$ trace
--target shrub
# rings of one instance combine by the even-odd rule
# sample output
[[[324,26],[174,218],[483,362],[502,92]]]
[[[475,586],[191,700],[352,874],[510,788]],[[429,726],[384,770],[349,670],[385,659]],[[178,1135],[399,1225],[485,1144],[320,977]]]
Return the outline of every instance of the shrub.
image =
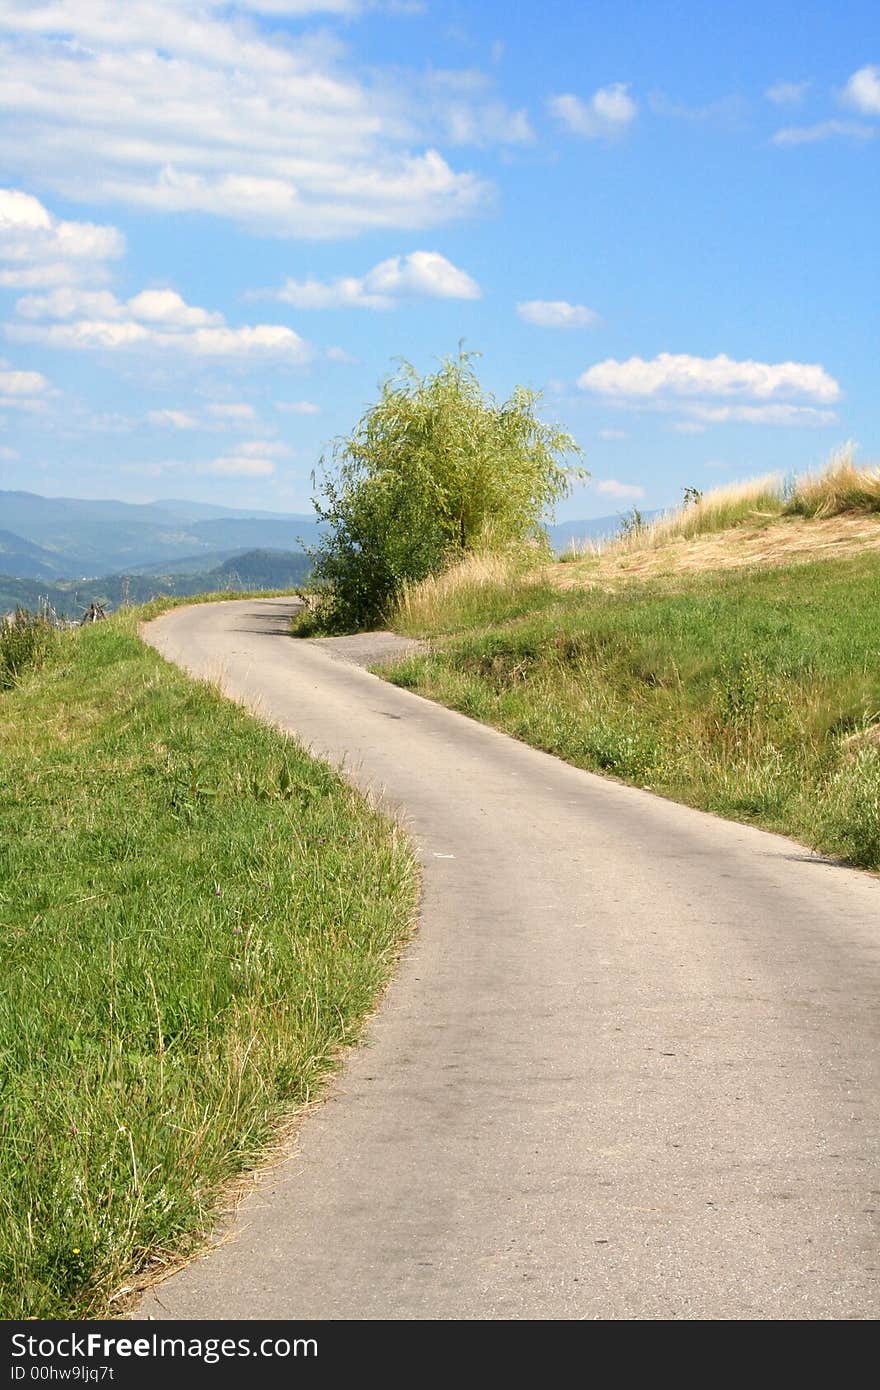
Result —
[[[315,507],[327,533],[312,552],[316,601],[298,630],[346,631],[380,623],[406,583],[418,581],[471,551],[500,550],[532,540],[547,544],[543,518],[584,470],[564,466],[565,456],[581,452],[570,435],[538,419],[539,396],[520,386],[501,404],[481,389],[469,353],[445,361],[436,373],[421,378],[410,364],[403,363],[397,376],[385,380],[379,401],[367,410],[350,436],[337,440]]]

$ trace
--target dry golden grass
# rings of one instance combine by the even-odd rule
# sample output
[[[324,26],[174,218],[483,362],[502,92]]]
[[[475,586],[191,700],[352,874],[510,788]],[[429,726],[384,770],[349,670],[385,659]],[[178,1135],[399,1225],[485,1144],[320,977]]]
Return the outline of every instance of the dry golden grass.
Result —
[[[477,600],[489,589],[510,589],[520,582],[524,569],[523,559],[509,554],[490,554],[471,553],[454,566],[404,587],[394,615],[393,625],[407,631],[435,628],[438,617],[448,611],[451,603],[458,609],[472,599]]]
[[[859,550],[880,548],[880,515],[849,514],[824,518],[782,517],[752,526],[741,525],[734,529],[689,537],[673,536],[664,545],[648,544],[642,547],[614,545],[569,564],[549,566],[543,576],[561,590],[592,585],[603,587],[621,580],[658,577],[678,572],[691,573],[759,567],[773,567],[850,554]]]
[[[852,448],[848,447],[835,457],[828,468],[819,476],[809,475],[799,482],[787,510],[807,517],[822,518],[849,512],[880,512],[880,468],[857,468],[853,462]]]
[[[787,488],[781,475],[770,474],[712,490],[694,504],[681,507],[600,546],[585,547],[579,558],[566,555],[566,564],[548,575],[555,586],[568,589],[589,582],[601,584],[623,577],[648,577],[675,572],[781,565],[880,546],[880,468],[858,468],[853,461],[854,446],[849,443],[833,454],[823,472],[807,475]]]

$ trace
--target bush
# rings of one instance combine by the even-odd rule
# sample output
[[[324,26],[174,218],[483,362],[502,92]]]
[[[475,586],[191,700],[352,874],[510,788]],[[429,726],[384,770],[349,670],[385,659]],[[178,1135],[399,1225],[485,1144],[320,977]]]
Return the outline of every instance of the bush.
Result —
[[[298,630],[346,631],[380,623],[406,583],[420,580],[474,550],[498,550],[532,540],[547,545],[544,516],[569,490],[572,479],[584,470],[563,466],[564,456],[581,452],[570,435],[538,419],[539,396],[519,386],[502,405],[481,390],[469,353],[445,361],[436,374],[422,377],[406,362],[397,376],[385,381],[379,401],[366,411],[351,435],[335,443],[332,470],[325,470],[321,497],[314,504],[327,533],[314,550],[313,604]]]

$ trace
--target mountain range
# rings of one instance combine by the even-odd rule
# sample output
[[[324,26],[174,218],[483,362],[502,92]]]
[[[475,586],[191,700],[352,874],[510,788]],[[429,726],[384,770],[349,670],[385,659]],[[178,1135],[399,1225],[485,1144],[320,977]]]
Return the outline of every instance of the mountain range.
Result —
[[[160,593],[192,593],[239,586],[277,588],[304,581],[310,564],[302,549],[317,542],[321,529],[314,514],[279,513],[170,499],[144,504],[69,498],[49,498],[22,491],[0,491],[0,613],[17,605],[32,606],[46,597],[58,609],[72,610],[96,597],[113,605],[125,594],[133,603]],[[561,523],[548,528],[554,545],[559,551],[576,542],[608,536],[618,529],[619,516]]]

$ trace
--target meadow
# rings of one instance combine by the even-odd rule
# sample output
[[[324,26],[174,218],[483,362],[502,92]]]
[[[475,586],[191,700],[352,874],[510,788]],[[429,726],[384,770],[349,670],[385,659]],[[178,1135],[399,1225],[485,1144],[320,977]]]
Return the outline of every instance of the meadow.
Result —
[[[262,1162],[286,1126],[315,1099],[374,1006],[414,922],[418,873],[408,845],[396,829],[324,765],[306,756],[298,745],[167,664],[138,638],[138,622],[160,611],[157,604],[75,631],[37,634],[29,667],[20,652],[0,705],[0,1318],[110,1317],[124,1309],[133,1290],[194,1250],[241,1175]]]

